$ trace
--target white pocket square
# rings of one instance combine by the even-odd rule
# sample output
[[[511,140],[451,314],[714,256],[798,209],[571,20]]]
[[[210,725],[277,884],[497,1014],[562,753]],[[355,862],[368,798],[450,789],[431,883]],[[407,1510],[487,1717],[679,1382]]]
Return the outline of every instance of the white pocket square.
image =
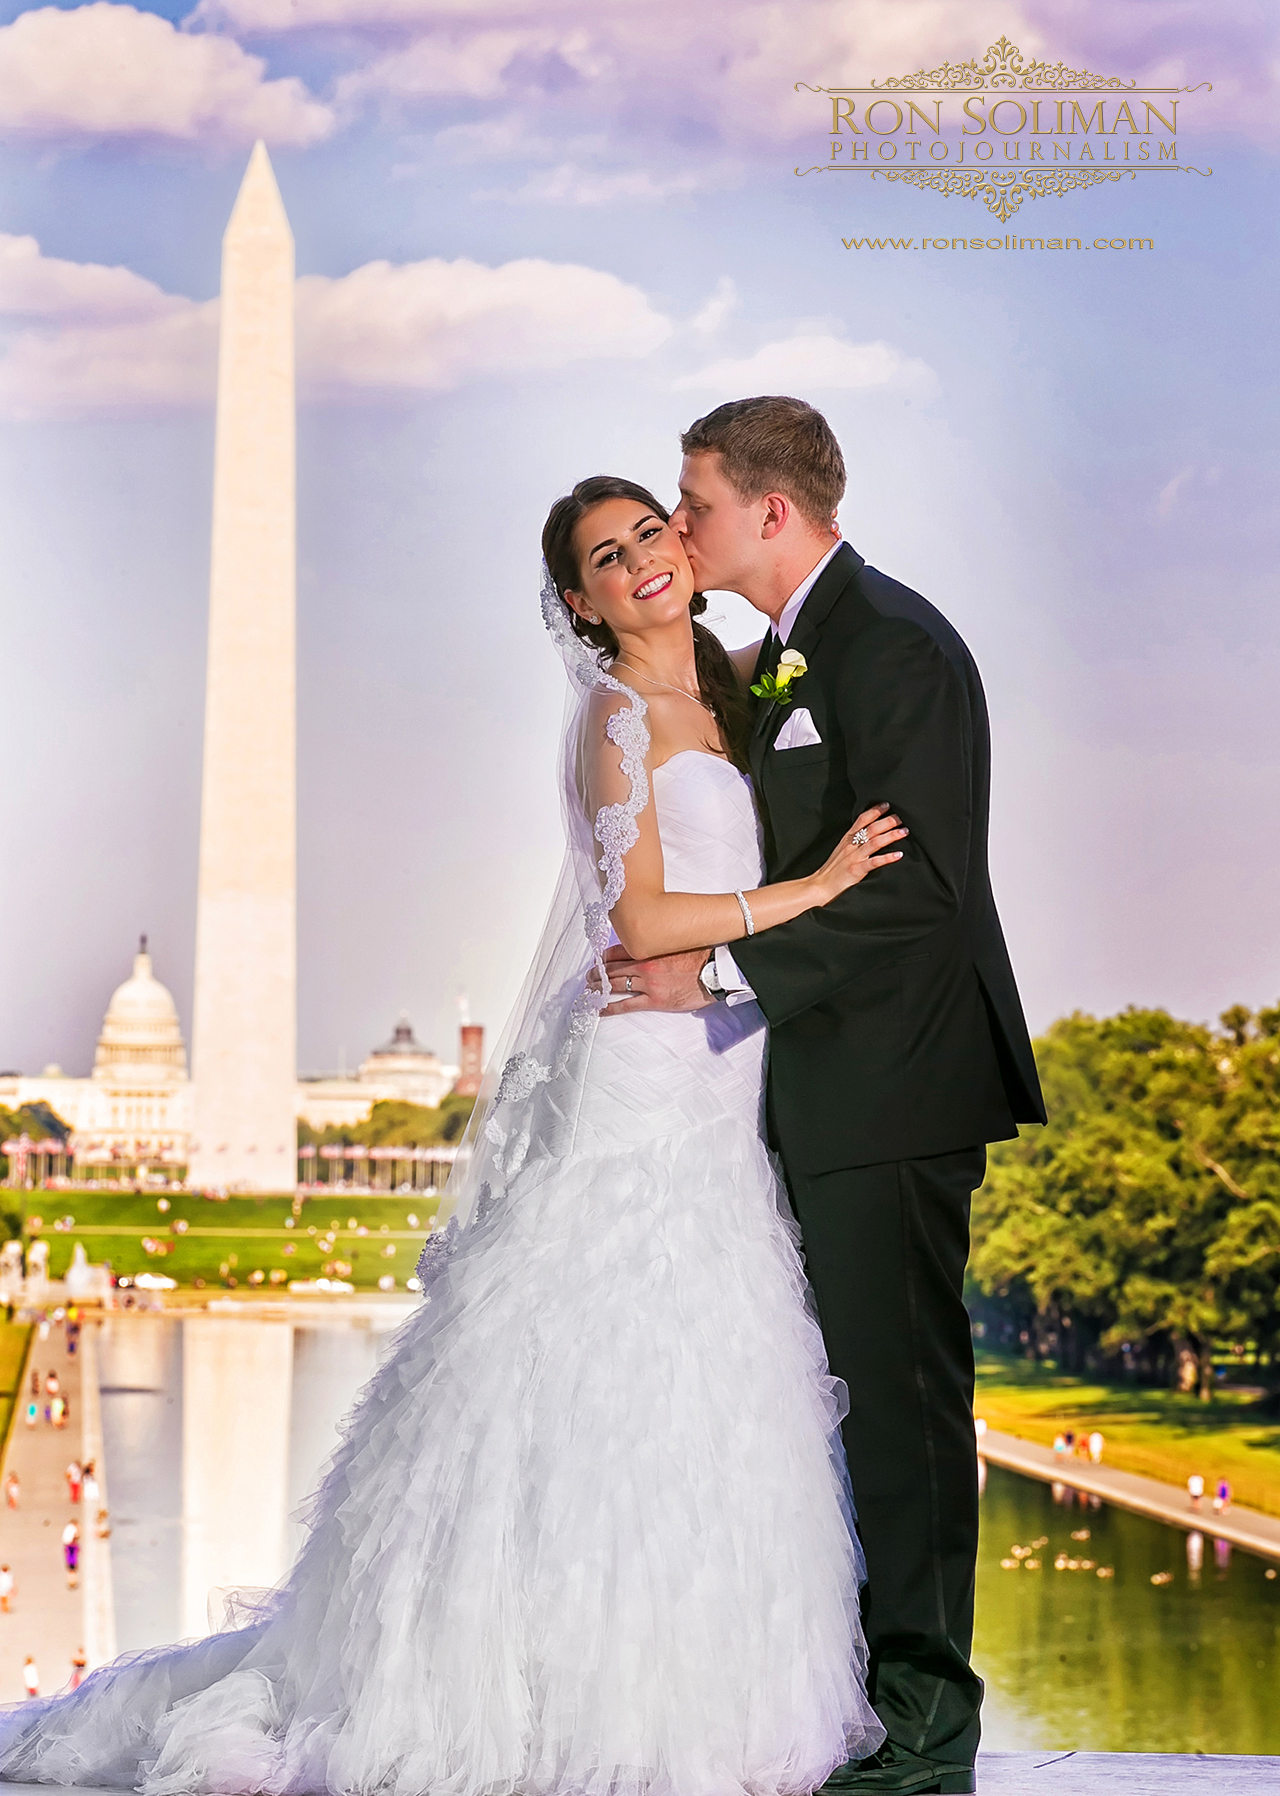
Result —
[[[781,750],[820,744],[823,740],[813,723],[809,709],[801,707],[792,712],[775,738],[774,749]]]

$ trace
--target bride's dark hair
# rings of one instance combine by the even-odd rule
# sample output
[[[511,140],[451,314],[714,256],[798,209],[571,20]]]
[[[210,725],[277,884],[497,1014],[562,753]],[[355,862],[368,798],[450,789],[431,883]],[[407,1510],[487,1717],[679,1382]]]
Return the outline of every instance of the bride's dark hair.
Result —
[[[592,624],[575,612],[564,597],[568,590],[581,590],[582,568],[574,540],[575,527],[590,510],[609,499],[631,499],[668,523],[671,515],[647,488],[620,477],[600,475],[584,479],[552,506],[542,532],[542,551],[551,577],[567,611],[573,631],[596,649],[604,667],[620,653],[618,639],[607,623]],[[695,592],[690,604],[697,682],[702,699],[715,716],[731,760],[743,771],[748,771],[747,748],[751,730],[751,714],[735,668],[718,637],[697,620],[707,607],[706,596]]]

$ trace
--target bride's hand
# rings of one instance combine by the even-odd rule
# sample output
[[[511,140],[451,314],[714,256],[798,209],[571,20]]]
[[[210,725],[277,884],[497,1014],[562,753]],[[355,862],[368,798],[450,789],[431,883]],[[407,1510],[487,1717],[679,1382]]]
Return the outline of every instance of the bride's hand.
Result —
[[[888,851],[888,844],[904,839],[910,833],[891,812],[886,802],[862,812],[823,866],[811,877],[820,894],[818,904],[825,905],[841,893],[858,884],[874,869],[892,864],[902,858],[902,850]]]

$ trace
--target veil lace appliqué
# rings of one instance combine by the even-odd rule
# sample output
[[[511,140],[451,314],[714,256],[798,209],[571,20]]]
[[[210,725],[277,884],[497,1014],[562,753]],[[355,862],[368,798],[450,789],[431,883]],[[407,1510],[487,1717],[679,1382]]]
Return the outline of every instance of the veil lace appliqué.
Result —
[[[572,630],[567,607],[543,564],[540,604],[544,622],[565,664],[573,688],[562,743],[562,802],[566,831],[566,862],[539,948],[519,1002],[504,1034],[497,1079],[486,1078],[451,1175],[441,1215],[416,1268],[424,1290],[445,1266],[462,1229],[483,1222],[532,1153],[554,1154],[564,1146],[567,1119],[575,1115],[586,1059],[580,1052],[612,994],[604,956],[611,938],[610,916],[625,887],[624,857],[639,838],[638,817],[651,797],[646,764],[650,743],[645,699],[603,667],[595,651]],[[605,735],[618,749],[628,797],[588,815],[575,777],[591,699],[601,693],[618,695],[620,702],[605,723]],[[601,989],[587,990],[586,977],[594,965]],[[438,1226],[447,1210],[447,1228]]]

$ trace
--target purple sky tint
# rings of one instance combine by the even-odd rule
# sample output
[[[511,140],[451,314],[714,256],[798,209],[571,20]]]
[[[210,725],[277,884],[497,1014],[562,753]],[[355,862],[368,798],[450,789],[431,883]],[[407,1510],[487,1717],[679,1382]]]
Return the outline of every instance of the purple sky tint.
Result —
[[[0,1066],[86,1068],[105,1002],[143,928],[189,1028],[219,238],[254,134],[266,134],[298,242],[300,343],[300,1058],[308,1069],[355,1062],[405,1007],[436,1047],[451,1048],[458,989],[496,1027],[536,934],[560,849],[550,755],[560,711],[560,673],[537,620],[536,536],[549,499],[583,473],[609,468],[673,489],[680,426],[734,390],[798,387],[832,417],[850,461],[844,532],[872,561],[924,591],[956,620],[983,664],[996,734],[994,857],[1002,909],[1034,1026],[1066,1010],[1158,1002],[1198,1018],[1280,993],[1275,445],[1275,21],[1257,6],[801,0],[791,7],[445,0],[206,0],[190,14],[98,5],[0,11],[1,288],[8,355],[0,363],[8,794],[0,935]],[[792,175],[827,154],[820,101],[791,84],[855,84],[981,53],[1003,31],[1029,55],[1157,85],[1214,84],[1182,102],[1178,155],[1215,173],[1156,176],[1032,202],[1002,225],[975,203],[872,180]],[[848,251],[842,237],[1000,234],[1154,238],[1152,252]],[[742,640],[752,620],[723,600],[724,632]]]

